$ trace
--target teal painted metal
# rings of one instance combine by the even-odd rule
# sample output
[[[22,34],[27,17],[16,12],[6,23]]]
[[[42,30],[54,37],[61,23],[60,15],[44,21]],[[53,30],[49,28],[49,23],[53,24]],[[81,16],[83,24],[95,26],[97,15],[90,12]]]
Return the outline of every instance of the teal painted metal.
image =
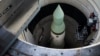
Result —
[[[53,14],[53,21],[51,26],[51,30],[55,33],[61,33],[65,30],[64,17],[64,13],[60,5],[58,5]]]

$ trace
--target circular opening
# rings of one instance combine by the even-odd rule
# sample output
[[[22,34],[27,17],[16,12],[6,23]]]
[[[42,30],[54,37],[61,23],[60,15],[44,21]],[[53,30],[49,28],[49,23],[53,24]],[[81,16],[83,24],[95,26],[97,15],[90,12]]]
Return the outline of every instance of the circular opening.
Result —
[[[53,3],[55,4],[50,4],[43,7],[41,9],[39,12],[31,22],[28,26],[28,28],[31,32],[33,35],[35,42],[36,45],[38,45],[51,48],[50,46],[52,38],[51,38],[50,34],[52,21],[53,21],[53,17],[52,15],[54,11],[58,4],[60,4],[62,9],[63,9],[65,15],[64,16],[64,21],[66,28],[65,30],[66,34],[65,32],[64,43],[64,48],[73,48],[85,46],[90,44],[91,42],[91,40],[86,41],[88,40],[86,39],[88,39],[90,34],[91,34],[91,26],[90,28],[87,24],[87,20],[88,21],[84,14],[78,9],[70,5],[61,3]],[[93,36],[91,38],[93,41]]]

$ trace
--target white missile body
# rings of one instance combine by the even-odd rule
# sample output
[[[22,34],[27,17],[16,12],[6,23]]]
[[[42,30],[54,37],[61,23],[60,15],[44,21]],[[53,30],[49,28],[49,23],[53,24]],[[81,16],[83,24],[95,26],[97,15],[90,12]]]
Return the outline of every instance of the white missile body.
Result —
[[[51,37],[53,38],[51,43],[51,47],[56,48],[64,48],[64,42],[65,32],[59,35],[57,35],[51,32]]]

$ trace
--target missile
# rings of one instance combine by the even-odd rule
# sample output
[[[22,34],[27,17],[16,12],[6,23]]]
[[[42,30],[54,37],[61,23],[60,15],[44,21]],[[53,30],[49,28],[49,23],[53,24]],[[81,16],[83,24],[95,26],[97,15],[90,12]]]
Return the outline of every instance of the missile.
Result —
[[[65,28],[64,17],[64,13],[60,5],[59,4],[53,13],[53,21],[51,25],[51,39],[52,37],[51,43],[51,47],[56,48],[64,48],[64,42],[65,32]]]

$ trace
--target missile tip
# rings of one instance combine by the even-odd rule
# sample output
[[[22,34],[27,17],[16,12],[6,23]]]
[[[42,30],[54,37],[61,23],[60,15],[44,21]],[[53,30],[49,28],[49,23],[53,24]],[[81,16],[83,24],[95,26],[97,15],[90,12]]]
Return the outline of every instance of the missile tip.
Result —
[[[58,3],[58,5],[53,13],[53,16],[56,18],[63,18],[64,17],[64,13],[60,5]]]
[[[53,22],[51,27],[52,31],[56,33],[60,33],[64,31],[65,29],[65,25],[63,19],[64,21],[64,13],[60,5],[58,5],[53,14]]]

